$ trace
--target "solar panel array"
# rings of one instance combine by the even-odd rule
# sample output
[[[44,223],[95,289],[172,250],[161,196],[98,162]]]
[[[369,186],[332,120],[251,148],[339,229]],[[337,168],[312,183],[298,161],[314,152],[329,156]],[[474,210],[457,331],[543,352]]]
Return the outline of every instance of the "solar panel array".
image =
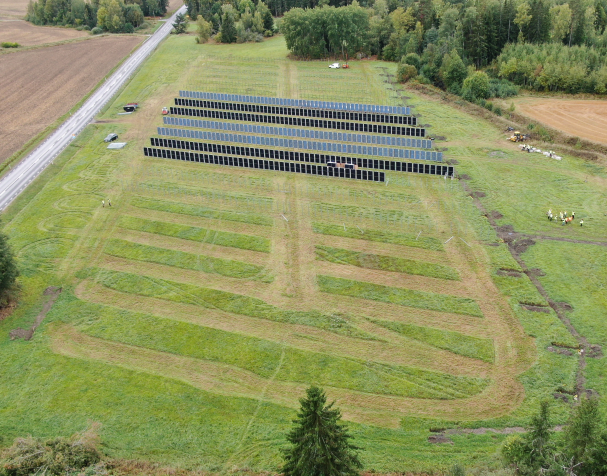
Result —
[[[180,97],[193,99],[176,99],[176,103],[185,102],[200,109],[170,108],[170,114],[203,117],[237,122],[224,122],[164,116],[164,125],[180,126],[185,128],[157,127],[158,136],[179,138],[151,137],[151,147],[144,147],[145,156],[202,163],[383,182],[385,173],[366,169],[387,170],[435,175],[454,175],[453,166],[442,165],[443,153],[432,150],[432,140],[424,138],[426,129],[403,127],[417,124],[408,107],[379,106],[347,103],[340,103],[187,91],[180,91]],[[408,159],[427,163],[405,162],[399,159]],[[344,119],[364,122],[339,122]],[[345,154],[372,157],[352,157]],[[387,124],[368,124],[369,121]],[[227,110],[217,112],[217,108]]]
[[[369,112],[374,113],[406,115],[410,115],[410,107],[402,106],[387,106],[321,101],[280,98],[217,93],[189,91],[181,90],[179,93],[180,97],[221,101],[239,102],[270,105],[275,105],[293,107],[303,107],[323,109],[331,109],[347,111]]]
[[[442,152],[426,151],[422,150],[372,146],[364,146],[331,142],[326,142],[247,135],[195,130],[158,127],[158,135],[165,136],[197,139],[245,144],[315,151],[385,157],[404,158],[418,160],[426,160],[438,162],[442,162]]]

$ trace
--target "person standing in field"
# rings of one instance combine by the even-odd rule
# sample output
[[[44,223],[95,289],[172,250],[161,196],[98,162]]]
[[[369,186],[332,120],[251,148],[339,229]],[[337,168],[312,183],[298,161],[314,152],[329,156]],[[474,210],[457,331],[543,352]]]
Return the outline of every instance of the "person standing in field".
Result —
[[[109,207],[113,206],[111,204],[111,199],[108,198],[108,203]]]
[[[102,206],[104,209],[105,205],[105,200],[102,199]]]

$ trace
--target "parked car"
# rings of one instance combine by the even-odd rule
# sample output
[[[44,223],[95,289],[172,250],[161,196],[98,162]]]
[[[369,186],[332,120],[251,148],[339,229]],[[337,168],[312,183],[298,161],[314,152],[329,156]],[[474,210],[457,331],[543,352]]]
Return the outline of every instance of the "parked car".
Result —
[[[335,69],[339,69],[340,68],[340,64],[338,63],[334,63],[330,65],[329,64],[329,68]]]
[[[118,137],[119,136],[115,133],[110,133],[104,140],[104,142],[111,142],[117,139]]]

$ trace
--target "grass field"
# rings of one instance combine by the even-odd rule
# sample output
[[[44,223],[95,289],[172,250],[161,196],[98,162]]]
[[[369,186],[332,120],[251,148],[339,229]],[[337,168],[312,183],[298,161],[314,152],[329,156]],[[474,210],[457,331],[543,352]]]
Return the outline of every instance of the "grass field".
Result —
[[[501,428],[525,425],[541,399],[575,390],[579,357],[549,351],[551,344],[574,347],[578,344],[546,300],[571,303],[570,322],[595,345],[604,343],[605,246],[554,240],[605,242],[606,218],[598,211],[607,203],[605,169],[566,156],[562,162],[519,154],[494,127],[455,108],[396,89],[386,78],[396,70],[393,64],[367,61],[353,62],[349,70],[330,71],[324,62],[289,61],[282,37],[251,45],[195,45],[192,36],[172,36],[160,47],[109,107],[4,214],[4,230],[9,234],[21,266],[23,294],[19,308],[0,327],[0,433],[8,436],[69,434],[99,420],[105,449],[113,457],[146,459],[183,467],[220,471],[234,469],[277,470],[283,438],[307,385],[321,384],[341,408],[362,451],[365,469],[384,472],[429,471],[461,463],[467,466],[493,464],[503,433],[451,435],[453,446],[428,443],[429,429],[460,426]],[[432,127],[432,134],[447,136],[448,156],[470,180],[462,181],[387,172],[388,184],[367,183],[146,158],[141,151],[161,121],[160,109],[171,104],[180,89],[398,105],[401,92]],[[479,203],[502,214],[498,225],[512,225],[517,238],[532,237],[536,241],[517,262],[468,194],[470,190],[485,192]],[[52,284],[65,289],[31,341],[8,340],[9,330],[30,326],[42,305],[42,291]],[[574,210],[588,226],[555,226],[543,217],[548,208]],[[603,359],[586,359],[586,388],[604,389]],[[110,132],[118,132],[128,147],[109,152],[101,140]],[[522,267],[542,269],[536,273],[549,297],[542,296]],[[565,421],[569,405],[554,399],[554,423]],[[132,116],[117,116],[123,103],[135,101],[142,107]],[[110,197],[113,207],[100,207]]]

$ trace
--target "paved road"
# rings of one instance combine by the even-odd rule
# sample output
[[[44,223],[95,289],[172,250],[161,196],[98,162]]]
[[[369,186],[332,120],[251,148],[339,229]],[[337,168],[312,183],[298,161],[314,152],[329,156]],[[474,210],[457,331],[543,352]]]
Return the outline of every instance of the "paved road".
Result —
[[[0,210],[4,210],[53,160],[62,150],[66,148],[93,119],[100,110],[115,94],[147,57],[170,32],[175,16],[179,13],[185,13],[185,6],[183,6],[161,27],[150,37],[128,58],[80,108],[40,145],[0,180]]]

